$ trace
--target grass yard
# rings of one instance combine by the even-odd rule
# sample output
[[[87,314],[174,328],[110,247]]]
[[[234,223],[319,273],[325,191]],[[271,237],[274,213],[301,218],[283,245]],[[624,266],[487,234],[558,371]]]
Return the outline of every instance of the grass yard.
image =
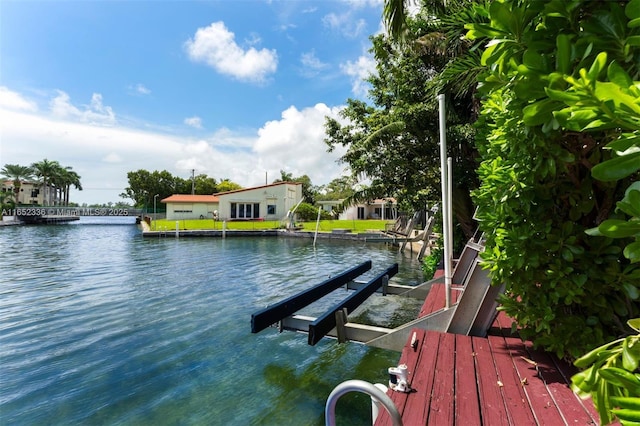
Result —
[[[393,223],[393,221],[377,220],[328,220],[319,222],[318,232],[330,232],[334,229],[347,229],[352,231],[350,232],[360,233],[372,230],[384,230],[387,223]],[[223,222],[211,219],[171,220],[161,219],[151,222],[151,230],[163,230],[170,231],[176,229],[176,221],[180,230],[223,230]],[[283,227],[280,221],[230,221],[226,223],[226,228],[230,230],[253,230],[278,229]],[[316,222],[302,222],[295,224],[306,231],[315,231],[316,227]]]

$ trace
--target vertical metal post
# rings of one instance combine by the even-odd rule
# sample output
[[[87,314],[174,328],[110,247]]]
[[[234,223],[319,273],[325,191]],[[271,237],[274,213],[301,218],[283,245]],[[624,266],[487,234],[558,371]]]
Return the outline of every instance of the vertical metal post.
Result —
[[[154,197],[154,212],[153,225],[153,229],[156,230],[156,222],[157,218],[156,207],[156,200],[159,195],[160,194],[155,194]]]
[[[319,227],[319,223],[321,215],[322,208],[320,206],[318,209],[318,212],[316,226],[313,243],[313,247],[315,248],[318,231]]]
[[[449,187],[447,167],[447,153],[446,132],[445,95],[438,95],[439,107],[439,119],[441,170],[441,179],[443,226],[444,250],[445,284],[445,306],[447,309],[451,306],[450,293],[452,275],[451,274],[451,260],[452,258],[450,237],[451,233],[449,228],[451,223],[449,217],[451,213],[450,210]]]

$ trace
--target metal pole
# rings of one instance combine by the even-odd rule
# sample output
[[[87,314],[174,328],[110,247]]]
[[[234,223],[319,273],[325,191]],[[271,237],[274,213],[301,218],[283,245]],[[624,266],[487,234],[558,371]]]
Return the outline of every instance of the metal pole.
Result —
[[[450,222],[449,218],[450,214],[449,186],[447,168],[447,153],[445,111],[445,96],[441,94],[437,96],[439,103],[439,120],[440,142],[441,176],[442,205],[443,221],[444,255],[445,279],[445,309],[451,306],[450,294],[452,274],[451,273],[451,261],[452,257],[450,241]]]
[[[320,219],[321,215],[322,208],[320,206],[318,209],[318,212],[316,226],[313,243],[313,247],[315,248],[316,241],[318,232],[319,224]]]
[[[156,230],[156,222],[157,218],[156,205],[156,200],[159,195],[160,194],[156,194],[155,196],[154,194],[154,214],[153,225],[153,229]]]

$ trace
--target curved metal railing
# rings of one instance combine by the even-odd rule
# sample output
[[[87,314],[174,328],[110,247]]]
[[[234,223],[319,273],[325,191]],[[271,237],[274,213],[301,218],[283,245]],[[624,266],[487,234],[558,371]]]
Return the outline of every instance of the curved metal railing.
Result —
[[[385,392],[368,382],[360,380],[348,380],[336,386],[327,399],[325,410],[325,422],[326,426],[336,426],[335,417],[335,410],[338,399],[345,394],[354,391],[362,392],[367,394],[381,403],[387,410],[392,420],[394,426],[402,426],[402,418],[393,402]]]

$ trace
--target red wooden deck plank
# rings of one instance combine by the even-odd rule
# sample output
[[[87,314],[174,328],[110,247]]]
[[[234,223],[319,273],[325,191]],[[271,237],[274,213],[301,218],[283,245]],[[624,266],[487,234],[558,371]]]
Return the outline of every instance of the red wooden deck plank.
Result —
[[[439,344],[434,373],[430,407],[429,406],[427,424],[430,425],[452,425],[454,421],[454,408],[455,404],[454,393],[454,372],[458,370],[458,366],[455,352],[456,336],[453,334],[439,334]]]
[[[532,411],[538,424],[556,425],[564,423],[564,419],[560,412],[556,402],[553,398],[550,390],[539,372],[539,368],[544,366],[532,364],[537,361],[531,359],[529,353],[521,339],[512,337],[504,337],[509,349],[512,357]],[[570,390],[566,384],[565,389]]]
[[[444,284],[433,283],[425,300],[419,314],[419,318],[429,314],[441,309],[445,307],[445,289]]]
[[[557,407],[566,424],[571,425],[594,425],[598,424],[598,418],[593,405],[590,400],[582,402],[578,396],[572,391],[564,376],[560,373],[556,364],[550,355],[544,352],[538,350],[534,350],[531,342],[523,342],[529,354],[530,359],[537,364],[536,369],[540,377],[545,383],[550,395]],[[588,406],[593,410],[593,414],[590,413]]]
[[[442,283],[433,283],[430,289],[418,315],[419,318],[437,311],[444,308],[446,303],[445,294],[445,285]],[[462,293],[459,289],[451,289],[451,303],[455,302]]]
[[[403,348],[399,363],[407,365],[409,383],[413,386],[417,370],[423,370],[422,364],[418,365],[419,358],[422,352],[421,346],[424,344],[425,340],[426,331],[419,329],[413,329],[411,335],[416,334],[418,344],[415,350],[410,346],[411,340],[410,337]],[[391,398],[401,415],[406,411],[405,408],[409,394],[389,390],[387,393]],[[381,410],[375,424],[381,426],[392,425],[391,419],[386,410]]]
[[[598,423],[598,416],[593,405],[590,400],[582,401],[570,388],[570,378],[577,370],[565,361],[559,360],[552,355],[542,351],[533,349],[533,344],[529,341],[523,342],[520,338],[509,337],[521,345],[526,354],[521,355],[526,359],[535,362],[534,366],[520,358],[518,369],[521,376],[527,377],[528,384],[525,389],[530,399],[530,403],[539,423],[552,425],[564,423],[568,425],[593,425]],[[510,334],[510,330],[513,319],[500,312],[495,321],[494,326],[498,327],[506,338]],[[550,403],[549,398],[553,402],[561,420],[557,421],[555,414],[545,408]],[[544,383],[547,393],[540,389],[534,388],[540,383]],[[512,354],[517,362],[518,360],[517,354]],[[535,378],[530,377],[535,373]]]
[[[426,425],[431,406],[434,383],[436,362],[439,357],[448,355],[445,353],[441,352],[440,339],[442,334],[434,331],[427,331],[420,350],[421,354],[419,365],[412,382],[411,385],[413,391],[408,398],[405,407],[403,422],[408,425]]]
[[[530,354],[524,343],[519,337],[515,337],[511,334],[510,329],[513,320],[502,313],[497,316],[494,324],[498,324],[505,342],[506,347],[509,352],[527,399],[537,423],[542,424],[554,425],[563,424],[564,420],[545,382],[539,372],[535,361],[530,358]]]
[[[478,390],[481,414],[482,424],[491,425],[509,425],[507,414],[500,387],[498,383],[498,376],[487,338],[473,337],[472,340],[475,355],[476,372],[478,383]]]
[[[472,344],[472,338],[467,336],[455,335],[456,343],[456,349],[455,354],[456,358],[455,379],[455,424],[468,426],[481,424],[478,392],[475,368],[475,355]]]

